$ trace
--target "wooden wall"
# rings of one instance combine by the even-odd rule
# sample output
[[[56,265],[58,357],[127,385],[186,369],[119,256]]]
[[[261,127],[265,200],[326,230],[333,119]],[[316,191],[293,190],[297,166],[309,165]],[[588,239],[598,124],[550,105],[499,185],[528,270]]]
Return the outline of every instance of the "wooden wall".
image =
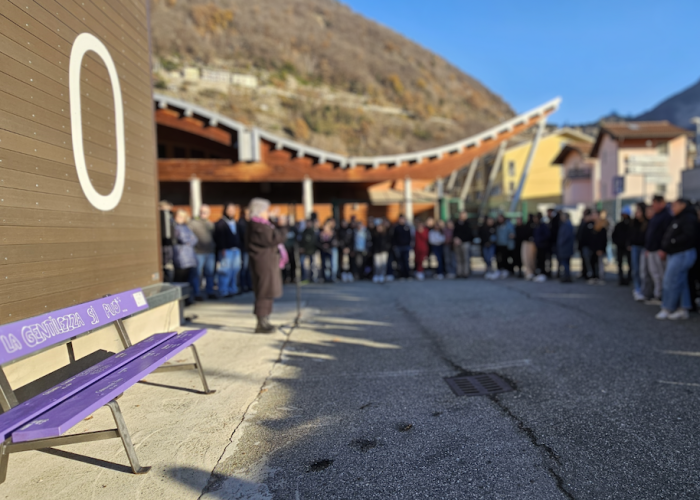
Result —
[[[113,293],[161,281],[157,217],[157,176],[150,64],[147,0],[0,0],[0,325]],[[125,112],[126,178],[122,197],[116,208],[108,211],[97,210],[88,200],[78,180],[72,145],[69,76],[71,49],[78,34],[91,33],[107,47],[117,70]],[[114,98],[110,78],[103,60],[92,51],[83,58],[80,80],[84,151],[89,175],[97,192],[106,195],[114,188],[117,165]]]

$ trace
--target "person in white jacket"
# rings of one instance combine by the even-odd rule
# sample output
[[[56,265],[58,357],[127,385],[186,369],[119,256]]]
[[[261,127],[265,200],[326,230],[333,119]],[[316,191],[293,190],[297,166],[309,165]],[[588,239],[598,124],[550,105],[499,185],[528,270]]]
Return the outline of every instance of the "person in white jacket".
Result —
[[[431,251],[436,257],[438,261],[438,269],[435,278],[440,280],[444,279],[445,269],[444,248],[445,240],[444,227],[445,225],[443,221],[439,221],[429,232],[428,239]]]

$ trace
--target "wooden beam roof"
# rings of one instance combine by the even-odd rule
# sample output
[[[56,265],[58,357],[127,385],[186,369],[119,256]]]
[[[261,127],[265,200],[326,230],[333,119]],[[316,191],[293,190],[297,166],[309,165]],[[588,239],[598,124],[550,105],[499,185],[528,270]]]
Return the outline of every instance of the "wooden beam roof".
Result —
[[[400,155],[369,157],[345,157],[313,148],[275,136],[259,129],[247,129],[242,124],[195,106],[156,94],[156,119],[159,125],[171,127],[238,148],[238,157],[242,161],[219,160],[159,159],[159,180],[166,182],[184,182],[195,176],[206,182],[300,182],[307,176],[317,182],[380,182],[408,177],[416,179],[433,179],[446,176],[470,163],[473,159],[490,153],[502,143],[523,132],[556,111],[560,102],[558,98],[473,137],[437,148]]]

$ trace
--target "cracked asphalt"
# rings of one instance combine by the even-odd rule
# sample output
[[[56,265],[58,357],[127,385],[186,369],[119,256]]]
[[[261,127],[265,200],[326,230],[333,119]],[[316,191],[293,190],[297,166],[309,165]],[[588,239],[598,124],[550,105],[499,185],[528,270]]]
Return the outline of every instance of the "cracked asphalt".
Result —
[[[301,326],[293,330],[280,351],[280,357],[218,463],[201,498],[348,499],[492,498],[497,499],[603,499],[700,498],[698,438],[700,405],[700,316],[679,324],[654,320],[655,308],[632,302],[629,288],[550,282],[538,284],[511,279],[491,283],[477,277],[465,281],[372,283],[304,287],[303,294],[307,308]],[[497,373],[513,384],[517,390],[490,397],[455,397],[442,378],[483,371]]]

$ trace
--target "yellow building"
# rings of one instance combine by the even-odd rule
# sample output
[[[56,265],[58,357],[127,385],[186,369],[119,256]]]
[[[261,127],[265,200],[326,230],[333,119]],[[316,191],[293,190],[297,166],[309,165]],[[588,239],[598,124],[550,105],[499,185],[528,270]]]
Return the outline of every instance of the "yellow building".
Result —
[[[595,142],[594,138],[583,133],[569,128],[561,128],[550,132],[541,138],[527,176],[520,200],[526,202],[533,209],[537,203],[549,203],[562,204],[562,174],[561,169],[552,167],[553,161],[561,151],[562,147],[571,142]],[[532,139],[510,147],[505,151],[501,170],[494,185],[490,205],[493,208],[505,209],[517,190],[532,144]]]

